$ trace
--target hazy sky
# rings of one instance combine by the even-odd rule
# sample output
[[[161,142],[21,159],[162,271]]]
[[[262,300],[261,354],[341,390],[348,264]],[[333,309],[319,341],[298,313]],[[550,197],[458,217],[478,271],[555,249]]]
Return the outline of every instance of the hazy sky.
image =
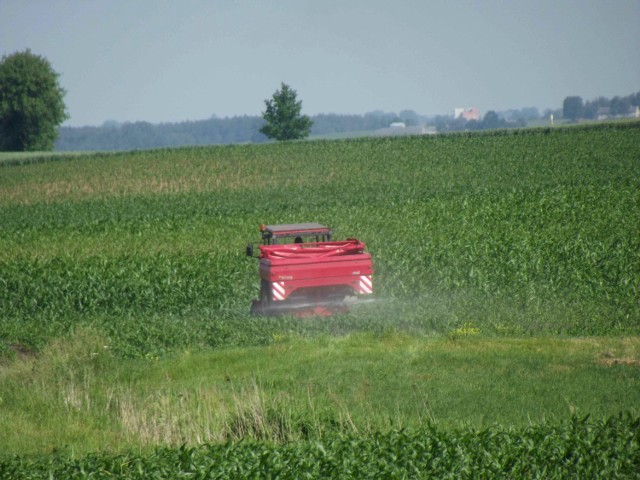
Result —
[[[164,122],[205,119],[212,116],[261,115],[265,102],[284,81],[298,92],[305,114],[330,113],[364,113],[378,109],[393,113],[409,108],[423,115],[452,114],[454,107],[476,106],[482,111],[525,107],[560,108],[566,95],[581,95],[584,100],[630,94],[640,90],[640,0],[237,0],[0,0],[0,56],[28,49],[49,59],[67,93],[65,100],[71,117],[66,125],[101,125],[105,120]]]

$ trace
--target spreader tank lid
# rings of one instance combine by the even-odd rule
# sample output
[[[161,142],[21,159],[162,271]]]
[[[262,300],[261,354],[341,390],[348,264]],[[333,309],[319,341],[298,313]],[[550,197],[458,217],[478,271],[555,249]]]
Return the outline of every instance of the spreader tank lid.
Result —
[[[285,232],[290,231],[301,231],[308,230],[312,231],[321,230],[328,230],[328,227],[318,223],[309,223],[288,224],[272,225],[266,225],[265,229],[270,232],[275,233]]]

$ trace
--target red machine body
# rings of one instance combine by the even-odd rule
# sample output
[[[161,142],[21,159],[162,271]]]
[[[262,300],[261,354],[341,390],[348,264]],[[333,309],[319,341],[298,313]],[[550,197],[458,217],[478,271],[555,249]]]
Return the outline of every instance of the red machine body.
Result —
[[[266,227],[262,232],[269,232],[267,244],[260,246],[259,269],[261,284],[260,299],[253,302],[252,313],[266,315],[293,314],[301,316],[314,315],[330,315],[336,312],[346,311],[350,305],[359,301],[360,297],[373,293],[372,277],[373,271],[371,255],[365,251],[366,245],[357,239],[348,239],[344,241],[325,241],[301,242],[303,236],[330,238],[331,230],[317,224],[299,224],[282,226]],[[286,234],[288,238],[295,238],[296,243],[278,244],[278,239],[273,239],[279,233]],[[310,229],[301,229],[296,227],[315,225]]]

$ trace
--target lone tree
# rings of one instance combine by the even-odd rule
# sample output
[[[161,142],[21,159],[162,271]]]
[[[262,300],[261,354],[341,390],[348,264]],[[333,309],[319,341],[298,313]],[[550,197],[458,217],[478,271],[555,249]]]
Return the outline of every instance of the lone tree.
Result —
[[[272,139],[283,141],[304,138],[308,136],[313,123],[306,115],[301,115],[302,101],[296,101],[297,92],[282,82],[281,89],[276,91],[271,100],[265,100],[266,110],[262,115],[264,119],[267,123],[259,131]]]
[[[501,120],[498,115],[495,111],[491,110],[486,113],[483,118],[482,123],[482,129],[495,129],[502,128],[506,126],[506,122],[502,121]]]
[[[0,62],[0,151],[37,151],[52,150],[58,134],[58,126],[68,117],[63,99],[66,92],[58,83],[58,76],[47,59],[31,53],[28,49],[24,52],[18,52],[8,56],[3,56]]]
[[[569,96],[564,99],[563,104],[563,118],[571,120],[576,121],[582,117],[584,105],[583,104],[583,99],[579,96]]]

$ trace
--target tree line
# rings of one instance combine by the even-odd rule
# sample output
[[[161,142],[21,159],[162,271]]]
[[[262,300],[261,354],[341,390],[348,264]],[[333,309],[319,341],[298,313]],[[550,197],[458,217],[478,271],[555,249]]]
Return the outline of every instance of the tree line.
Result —
[[[399,115],[377,111],[361,115],[322,114],[311,117],[301,114],[302,102],[297,99],[297,92],[284,83],[265,104],[266,109],[261,116],[238,116],[222,119],[214,116],[206,120],[156,124],[146,122],[120,123],[111,120],[98,127],[58,127],[69,116],[63,99],[66,93],[58,82],[58,75],[45,58],[33,54],[28,50],[3,57],[0,61],[0,151],[30,151],[55,149],[65,151],[108,150],[128,150],[195,145],[261,143],[271,139],[282,141],[304,138],[310,135],[331,135],[360,131],[372,133],[398,121],[407,126],[434,124],[438,132],[525,127],[528,121],[539,118],[539,111],[534,107],[498,113],[489,110],[481,120],[468,120],[451,116],[422,117],[412,110],[401,111]],[[628,115],[640,105],[640,92],[628,96],[609,99],[601,97],[585,103],[580,96],[565,97],[562,110],[545,111],[544,117],[556,116],[571,120],[607,118]]]
[[[148,122],[119,123],[114,121],[107,121],[101,126],[72,127],[64,126],[59,129],[59,136],[54,147],[59,151],[128,150],[169,147],[248,143],[262,143],[270,140],[261,130],[266,124],[265,118],[258,116],[239,116],[220,118],[214,116],[204,120],[173,123],[152,124]],[[372,112],[364,115],[321,114],[309,117],[313,123],[310,129],[310,135],[332,135],[340,133],[362,131],[374,131],[380,128],[388,127],[390,123],[401,118],[396,113]]]
[[[200,145],[251,143],[262,143],[270,140],[261,130],[268,123],[263,116],[239,116],[220,118],[213,116],[204,120],[156,124],[145,122],[122,123],[107,121],[102,126],[86,127],[61,127],[55,146],[58,151],[110,150],[126,150]],[[522,128],[527,126],[528,122],[553,115],[557,118],[563,118],[571,120],[583,119],[597,119],[602,108],[608,108],[611,116],[627,114],[631,107],[640,105],[640,92],[628,96],[609,99],[602,97],[584,103],[580,97],[575,100],[565,101],[562,109],[546,110],[542,113],[535,107],[508,110],[503,112],[489,111],[479,120],[467,120],[447,115],[442,115],[429,118],[421,116],[412,110],[404,110],[399,113],[378,111],[370,112],[363,115],[351,114],[320,114],[307,117],[311,122],[309,133],[313,136],[326,136],[354,132],[372,132],[387,127],[394,122],[402,122],[408,126],[427,124],[435,125],[438,133],[505,128]],[[577,102],[576,113],[570,113],[571,102]]]
[[[569,96],[564,99],[562,113],[563,118],[573,121],[584,119],[594,120],[602,117],[606,118],[627,116],[631,114],[634,109],[640,106],[640,92],[622,97],[616,96],[611,99],[600,97],[590,101],[584,102],[581,96]]]
[[[462,131],[470,131],[505,128],[521,128],[526,127],[528,120],[533,120],[539,118],[538,110],[534,107],[530,107],[519,111],[513,110],[500,114],[492,110],[487,112],[481,120],[467,120],[462,117],[455,118],[452,116],[436,116],[435,121],[436,131],[440,133]]]

